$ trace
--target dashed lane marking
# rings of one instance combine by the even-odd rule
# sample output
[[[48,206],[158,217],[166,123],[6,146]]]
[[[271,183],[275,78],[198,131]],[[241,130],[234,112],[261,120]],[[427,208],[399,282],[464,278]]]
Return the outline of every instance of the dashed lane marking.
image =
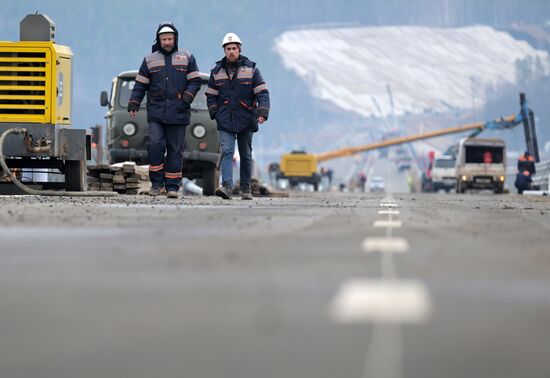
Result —
[[[369,253],[373,252],[386,253],[403,253],[409,251],[409,244],[407,240],[403,238],[390,238],[387,237],[383,238],[367,238],[363,241],[362,246],[364,252]]]
[[[432,303],[425,286],[416,281],[352,279],[341,286],[331,305],[331,315],[336,322],[345,323],[367,322],[371,321],[383,323],[419,323],[425,321],[430,317],[432,309]]]
[[[394,220],[376,220],[373,225],[375,227],[381,227],[394,228],[398,228],[402,226],[402,221]]]
[[[398,215],[401,213],[397,210],[381,210],[377,212],[379,213],[377,214],[382,215]]]

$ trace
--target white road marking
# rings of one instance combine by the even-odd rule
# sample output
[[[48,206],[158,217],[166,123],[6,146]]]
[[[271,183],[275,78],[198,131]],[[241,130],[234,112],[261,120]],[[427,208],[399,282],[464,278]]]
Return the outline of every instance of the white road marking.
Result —
[[[381,210],[377,212],[379,213],[377,214],[382,215],[397,215],[401,213],[397,210]]]
[[[402,221],[386,220],[376,220],[373,225],[375,227],[383,227],[394,228],[398,228],[402,226]]]
[[[394,220],[392,216],[399,214],[396,203],[389,194],[380,204],[386,210],[380,210],[377,214],[388,216],[387,220],[379,220],[374,223],[374,227],[386,227],[385,238],[366,238],[361,245],[365,253],[377,252],[382,253],[381,264],[381,278],[377,280],[352,280],[343,284],[337,296],[332,300],[332,315],[335,320],[341,322],[373,322],[373,332],[366,355],[362,378],[403,378],[402,357],[402,337],[400,327],[401,322],[421,322],[429,318],[432,306],[431,301],[424,286],[416,281],[399,281],[397,274],[393,253],[403,253],[409,251],[409,244],[406,239],[392,237],[393,227],[401,227],[403,222]]]
[[[331,305],[331,314],[334,320],[341,323],[351,323],[372,321],[383,323],[419,323],[427,320],[431,314],[432,306],[430,298],[424,285],[416,281],[352,279],[341,286]]]
[[[362,244],[363,251],[367,253],[375,252],[386,253],[403,253],[409,251],[409,244],[407,240],[403,238],[366,238]]]

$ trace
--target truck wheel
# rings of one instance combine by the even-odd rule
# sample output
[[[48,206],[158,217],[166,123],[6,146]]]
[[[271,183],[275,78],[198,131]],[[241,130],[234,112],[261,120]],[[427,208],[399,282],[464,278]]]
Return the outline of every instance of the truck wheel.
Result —
[[[203,185],[203,195],[210,196],[214,195],[219,179],[219,171],[214,167],[209,168],[205,168],[203,171],[202,183]]]
[[[65,163],[64,173],[65,177],[65,191],[85,191],[87,186],[87,175],[86,160],[66,160]]]

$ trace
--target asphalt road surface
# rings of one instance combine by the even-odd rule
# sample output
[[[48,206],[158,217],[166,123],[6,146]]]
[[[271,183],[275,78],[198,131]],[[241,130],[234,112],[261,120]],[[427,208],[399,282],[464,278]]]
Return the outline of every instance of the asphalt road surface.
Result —
[[[71,378],[150,377],[229,378],[427,378],[550,377],[550,202],[549,198],[500,195],[294,193],[288,198],[261,198],[248,201],[193,197],[176,199],[124,196],[114,199],[79,199],[0,196],[0,378]]]

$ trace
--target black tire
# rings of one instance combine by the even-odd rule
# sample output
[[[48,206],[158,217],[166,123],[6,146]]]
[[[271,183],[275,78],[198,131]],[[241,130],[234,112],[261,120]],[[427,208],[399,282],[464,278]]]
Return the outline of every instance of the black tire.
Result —
[[[87,186],[87,175],[86,160],[66,160],[65,163],[64,173],[65,177],[65,191],[85,191]]]
[[[203,171],[202,183],[203,191],[203,195],[207,196],[211,196],[215,194],[215,191],[218,185],[219,177],[219,171],[214,167],[209,168],[205,168]]]

